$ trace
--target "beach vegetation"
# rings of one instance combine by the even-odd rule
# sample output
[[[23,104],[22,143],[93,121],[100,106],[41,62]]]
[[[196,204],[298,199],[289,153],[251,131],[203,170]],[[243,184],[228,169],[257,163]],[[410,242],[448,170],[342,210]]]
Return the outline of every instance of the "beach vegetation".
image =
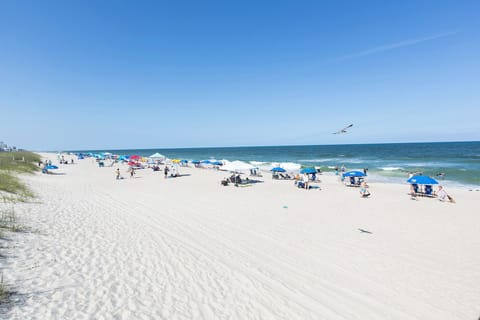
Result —
[[[20,174],[31,174],[41,169],[38,165],[41,159],[39,155],[25,151],[18,152],[0,152],[0,196],[1,200],[0,217],[0,240],[4,238],[4,231],[9,232],[24,232],[28,229],[18,223],[15,211],[15,204],[19,201],[23,201],[34,196],[26,184],[22,182],[18,176]],[[10,305],[12,297],[15,293],[4,283],[2,271],[0,282],[0,314]]]
[[[6,194],[15,195],[20,199],[24,199],[33,197],[33,193],[28,188],[17,176],[19,174],[32,174],[40,169],[38,165],[40,161],[40,156],[34,153],[26,151],[22,151],[18,152],[0,152],[0,192],[5,192]]]
[[[11,303],[11,299],[14,294],[15,294],[11,289],[4,281],[3,272],[0,275],[0,314],[6,313],[5,312],[7,307],[8,308]]]
[[[38,163],[41,159],[39,155],[28,151],[20,151],[16,152],[0,152],[0,170],[17,172],[18,173],[33,173],[39,170]]]
[[[17,217],[15,212],[15,208],[12,203],[12,206],[9,208],[7,208],[0,210],[0,229],[2,229],[7,230],[13,232],[24,232],[29,230],[24,226],[23,226],[17,221]]]

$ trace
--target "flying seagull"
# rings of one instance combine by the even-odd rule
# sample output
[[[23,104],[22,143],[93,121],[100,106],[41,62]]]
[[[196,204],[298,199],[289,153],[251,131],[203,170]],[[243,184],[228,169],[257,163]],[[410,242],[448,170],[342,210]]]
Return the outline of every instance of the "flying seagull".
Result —
[[[347,133],[347,129],[352,127],[354,125],[352,124],[351,124],[347,126],[346,127],[338,131],[333,133],[334,134],[340,134]]]

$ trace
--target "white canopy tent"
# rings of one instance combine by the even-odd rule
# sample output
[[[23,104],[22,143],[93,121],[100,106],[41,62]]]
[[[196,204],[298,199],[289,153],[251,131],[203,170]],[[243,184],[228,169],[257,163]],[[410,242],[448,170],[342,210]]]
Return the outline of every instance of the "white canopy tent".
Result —
[[[158,153],[158,152],[156,153],[155,153],[148,157],[151,159],[154,160],[163,160],[167,158],[163,155]]]
[[[242,172],[257,168],[253,165],[242,161],[237,161],[239,160],[235,161],[234,161],[226,163],[224,166],[220,167],[220,170],[226,171],[237,172]]]

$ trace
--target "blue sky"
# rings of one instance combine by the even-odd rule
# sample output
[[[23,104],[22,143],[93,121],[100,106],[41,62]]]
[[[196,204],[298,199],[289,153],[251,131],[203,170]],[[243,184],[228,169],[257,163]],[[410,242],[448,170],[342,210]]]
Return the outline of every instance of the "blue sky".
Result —
[[[480,1],[130,1],[0,1],[0,141],[33,150],[188,147],[207,146],[273,145],[480,140]],[[330,134],[351,122],[354,126],[347,135]]]

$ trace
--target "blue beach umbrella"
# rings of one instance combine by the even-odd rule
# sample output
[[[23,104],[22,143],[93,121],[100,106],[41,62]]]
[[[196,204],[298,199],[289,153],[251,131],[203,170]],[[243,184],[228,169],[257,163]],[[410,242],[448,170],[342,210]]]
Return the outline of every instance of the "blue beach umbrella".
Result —
[[[317,172],[315,168],[304,168],[300,170],[300,173],[312,174]]]
[[[211,162],[211,164],[220,166],[224,164],[223,163],[219,161],[213,161],[215,162]]]
[[[198,160],[192,160],[191,163],[194,164],[198,164],[201,162]]]
[[[276,172],[285,172],[287,171],[283,168],[279,167],[275,167],[271,169],[271,171]]]
[[[184,159],[183,160],[182,158],[181,163],[188,163],[188,160]]]
[[[208,164],[212,163],[208,160],[204,160],[200,162],[203,164]]]
[[[54,169],[58,169],[58,167],[54,165],[47,165],[45,168],[45,169],[50,170]]]
[[[434,179],[430,177],[421,175],[416,175],[418,176],[414,176],[408,179],[407,182],[411,184],[428,185],[438,184],[438,182]]]
[[[341,176],[346,177],[363,177],[367,175],[362,172],[358,171],[350,171],[345,173]]]

